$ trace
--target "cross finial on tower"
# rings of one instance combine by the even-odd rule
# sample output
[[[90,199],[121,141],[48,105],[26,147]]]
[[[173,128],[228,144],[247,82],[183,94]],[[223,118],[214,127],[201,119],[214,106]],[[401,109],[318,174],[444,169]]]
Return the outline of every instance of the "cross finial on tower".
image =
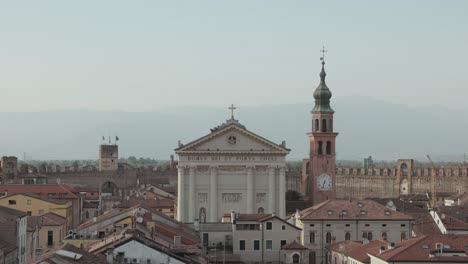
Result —
[[[231,119],[234,120],[234,110],[237,109],[232,103],[231,106],[227,109],[231,110]]]
[[[325,53],[329,51],[327,50],[325,50],[325,46],[322,46],[322,50],[319,51],[322,53],[322,57],[319,59],[322,60],[322,64],[324,61]]]

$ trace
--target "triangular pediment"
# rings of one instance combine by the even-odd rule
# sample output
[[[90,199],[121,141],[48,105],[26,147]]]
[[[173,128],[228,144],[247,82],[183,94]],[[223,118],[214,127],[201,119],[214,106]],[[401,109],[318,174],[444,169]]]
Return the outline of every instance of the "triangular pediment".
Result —
[[[255,153],[259,152],[283,154],[288,154],[290,150],[281,145],[276,144],[248,130],[237,122],[232,122],[223,125],[219,128],[214,130],[209,134],[176,149],[176,153],[180,154],[186,152],[188,153],[193,152],[237,152],[241,153],[250,152]]]

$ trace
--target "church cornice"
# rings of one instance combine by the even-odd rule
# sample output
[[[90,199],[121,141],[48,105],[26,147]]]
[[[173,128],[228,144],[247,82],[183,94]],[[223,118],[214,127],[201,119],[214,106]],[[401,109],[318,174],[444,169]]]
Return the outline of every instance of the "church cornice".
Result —
[[[211,151],[206,150],[208,151],[196,150],[198,151],[191,151],[175,152],[179,155],[191,155],[195,154],[214,155],[224,154],[231,155],[282,155],[284,156],[288,154],[288,153],[277,151],[226,151],[218,150],[220,151],[215,150]]]
[[[232,122],[225,125],[220,129],[214,130],[209,134],[179,147],[175,149],[176,154],[188,153],[192,152],[197,153],[209,152],[210,153],[239,153],[237,154],[246,153],[251,153],[264,154],[268,153],[277,154],[282,154],[287,155],[291,150],[287,148],[272,142],[246,129],[244,126],[237,122]],[[254,151],[244,150],[240,151],[224,150],[214,151],[192,150],[188,150],[202,144],[218,136],[228,132],[230,129],[234,129],[246,136],[258,141],[264,144],[268,145],[277,150],[278,151],[260,151],[256,150]]]

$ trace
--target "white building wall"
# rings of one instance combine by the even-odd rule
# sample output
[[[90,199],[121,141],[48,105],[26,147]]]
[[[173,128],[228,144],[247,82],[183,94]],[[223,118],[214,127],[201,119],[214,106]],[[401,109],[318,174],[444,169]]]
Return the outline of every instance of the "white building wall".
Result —
[[[26,249],[27,237],[26,239],[27,231],[27,217],[22,217],[24,218],[20,218],[17,222],[17,229],[18,231],[17,236],[18,250],[17,248],[18,262],[19,264],[23,264],[26,263]]]
[[[271,262],[284,261],[285,256],[281,252],[281,240],[286,240],[286,244],[293,242],[295,240],[299,242],[300,240],[300,230],[289,225],[277,219],[271,219],[273,220],[263,222],[263,230],[233,230],[233,252],[235,255],[239,255],[242,261],[251,262],[260,262],[262,259],[262,252],[263,250],[263,257],[265,262]],[[259,240],[260,246],[260,250],[254,250],[254,240]],[[266,240],[272,240],[272,250],[266,249]],[[245,250],[240,250],[240,240],[245,240]],[[243,221],[237,224],[258,224],[259,222],[251,221],[253,222]],[[272,230],[266,230],[266,222],[272,222]],[[262,250],[262,236],[264,241]],[[285,230],[283,230],[283,226],[285,226]]]
[[[138,242],[139,241],[132,240],[125,244],[115,248],[112,252],[115,258],[119,252],[124,252],[124,258],[128,258],[128,263],[135,263],[132,259],[137,259],[137,263],[143,264],[147,264],[150,258],[152,264],[158,264],[167,263],[176,264],[180,264],[185,263],[168,255]]]
[[[363,232],[372,232],[372,240],[378,240],[383,239],[382,235],[385,231],[387,234],[387,241],[392,242],[396,242],[401,241],[401,233],[405,231],[406,239],[409,239],[412,231],[411,221],[400,221],[396,220],[390,221],[337,221],[309,221],[301,222],[299,219],[296,223],[297,226],[302,227],[301,242],[305,246],[316,253],[317,264],[326,259],[326,253],[325,246],[330,245],[326,243],[326,236],[327,232],[331,232],[332,243],[344,241],[346,233],[350,232],[350,240],[363,241]],[[310,243],[311,232],[315,233],[315,243]]]
[[[274,157],[274,161],[259,161],[257,156],[255,161],[240,161],[236,159],[246,158],[233,156],[231,162],[211,160],[188,161],[188,157],[179,155],[179,170],[183,169],[184,176],[183,185],[179,191],[185,192],[178,202],[178,208],[182,213],[183,218],[178,218],[179,221],[186,222],[192,222],[196,219],[200,220],[200,209],[205,208],[206,222],[210,222],[210,201],[211,195],[210,168],[216,168],[216,178],[217,190],[215,203],[217,216],[214,222],[220,222],[223,215],[229,213],[233,210],[240,213],[248,213],[247,207],[248,203],[247,199],[248,183],[247,176],[249,167],[253,167],[253,175],[254,181],[252,202],[253,206],[253,213],[258,213],[259,208],[263,208],[263,213],[272,213],[274,212],[283,217],[286,212],[279,212],[282,208],[284,211],[286,201],[280,199],[280,168],[286,166],[285,156]],[[274,169],[274,184],[273,193],[274,204],[273,211],[270,210],[269,171],[270,167]],[[190,189],[189,172],[191,167],[195,167],[193,195]],[[189,209],[192,202],[195,208]],[[188,215],[191,211],[194,215],[192,216]],[[285,194],[281,197],[285,198]]]

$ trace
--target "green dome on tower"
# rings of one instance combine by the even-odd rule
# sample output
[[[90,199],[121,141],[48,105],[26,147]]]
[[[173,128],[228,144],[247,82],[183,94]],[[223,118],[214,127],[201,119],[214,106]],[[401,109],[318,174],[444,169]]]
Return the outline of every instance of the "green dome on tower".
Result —
[[[314,95],[315,101],[315,105],[312,111],[313,112],[329,112],[333,113],[334,111],[330,106],[330,100],[332,96],[332,94],[325,82],[326,73],[325,72],[324,68],[325,62],[323,58],[321,58],[322,60],[322,69],[320,73],[320,76],[321,80],[319,85],[314,92],[313,97]]]

